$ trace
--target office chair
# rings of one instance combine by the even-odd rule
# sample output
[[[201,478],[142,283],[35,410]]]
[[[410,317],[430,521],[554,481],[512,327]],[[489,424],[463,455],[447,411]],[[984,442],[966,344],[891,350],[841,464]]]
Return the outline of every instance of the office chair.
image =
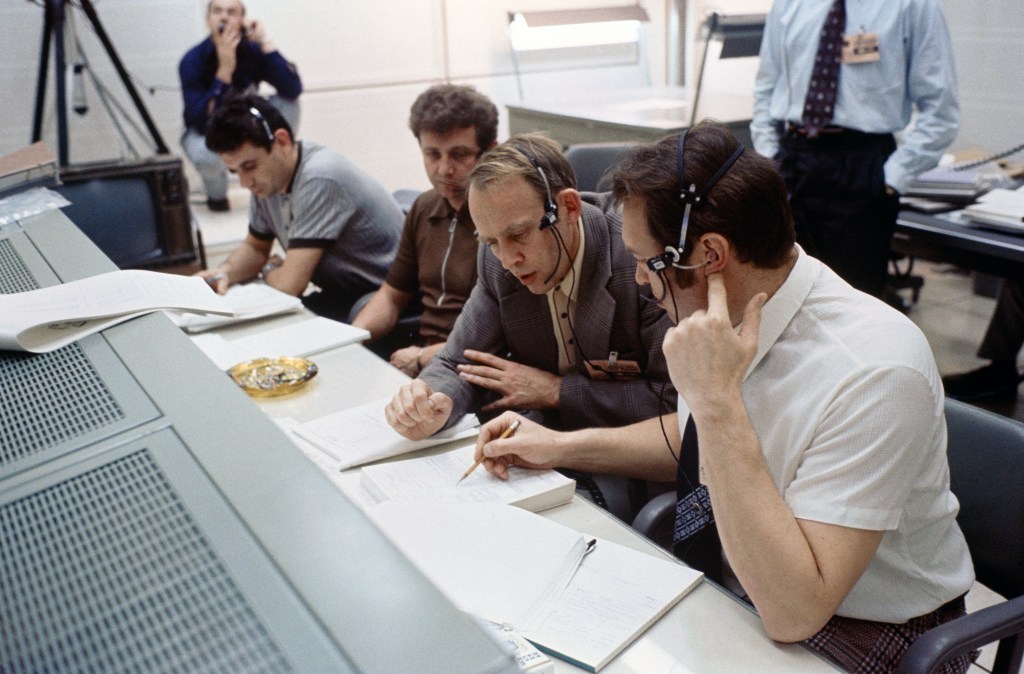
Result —
[[[393,192],[392,195],[404,214],[409,214],[408,213],[416,199],[422,194],[422,190],[412,189],[398,189]]]
[[[619,142],[610,143],[588,143],[569,146],[565,152],[565,156],[572,166],[576,174],[578,190],[591,192],[606,191],[610,188],[607,178],[608,171],[617,164],[636,143]]]
[[[889,264],[890,270],[887,275],[884,299],[889,303],[894,305],[904,313],[908,313],[919,300],[921,290],[924,284],[924,277],[913,273],[915,258],[911,256],[904,256],[896,254],[890,254]],[[902,290],[910,290],[910,302],[905,301],[898,292]],[[899,266],[902,261],[905,267]]]
[[[416,297],[403,309],[395,326],[389,334],[372,343],[367,345],[370,350],[385,360],[389,359],[391,353],[398,349],[411,345],[419,340],[419,329],[423,307],[421,298],[418,293]],[[404,214],[408,214],[416,199],[422,194],[422,190],[412,189],[399,189],[394,191],[392,195]],[[359,313],[374,295],[376,290],[365,294],[355,302],[349,312],[346,322],[352,324]]]
[[[992,674],[1018,674],[1024,659],[1024,484],[1024,424],[952,399],[945,399],[945,410],[948,434],[947,453],[950,467],[951,487],[961,506],[957,519],[970,549],[978,582],[1009,599],[1003,602],[934,628],[917,639],[901,661],[897,674],[927,674],[947,660],[989,643],[1000,641]],[[656,498],[643,507],[633,522],[633,528],[670,550],[676,495],[669,492]]]
[[[956,400],[946,399],[945,406],[948,434],[948,448],[952,490],[961,504],[957,519],[970,549],[978,581],[1008,600],[932,629],[916,640],[902,660],[897,671],[901,674],[927,674],[947,660],[989,643],[999,642],[992,673],[997,674],[1018,674],[1024,659],[1024,484],[1024,424]]]

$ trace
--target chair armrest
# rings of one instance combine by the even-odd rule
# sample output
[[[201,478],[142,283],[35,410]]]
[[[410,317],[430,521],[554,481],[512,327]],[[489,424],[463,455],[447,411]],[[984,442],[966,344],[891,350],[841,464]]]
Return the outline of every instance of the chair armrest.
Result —
[[[990,643],[1016,636],[1010,643],[1000,645],[997,662],[1006,657],[1016,660],[1017,667],[1007,671],[1017,671],[1024,651],[1024,639],[1019,638],[1024,631],[1024,595],[972,613],[929,630],[912,644],[898,666],[897,674],[927,674],[948,660]]]
[[[659,526],[664,524],[668,519],[674,517],[675,507],[677,498],[675,490],[656,496],[643,506],[632,522],[632,527],[639,532],[649,538],[653,538],[653,535]]]

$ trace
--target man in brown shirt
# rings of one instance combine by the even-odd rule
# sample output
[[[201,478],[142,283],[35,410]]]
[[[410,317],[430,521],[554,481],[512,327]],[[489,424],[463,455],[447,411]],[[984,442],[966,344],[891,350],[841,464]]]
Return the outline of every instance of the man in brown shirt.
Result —
[[[403,310],[420,293],[423,307],[419,333],[390,355],[390,363],[413,377],[442,348],[476,281],[477,242],[466,199],[466,181],[478,158],[496,143],[498,114],[494,103],[471,87],[443,84],[433,86],[418,97],[412,106],[409,125],[420,146],[426,172],[433,188],[418,197],[407,216],[397,256],[383,284],[351,323],[370,331],[372,340],[378,340],[392,332]]]

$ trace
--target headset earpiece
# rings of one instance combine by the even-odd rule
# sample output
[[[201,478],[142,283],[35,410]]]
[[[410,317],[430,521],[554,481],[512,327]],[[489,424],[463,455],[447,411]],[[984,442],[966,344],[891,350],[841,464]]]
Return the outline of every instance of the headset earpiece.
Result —
[[[677,247],[670,245],[666,245],[662,254],[650,258],[646,261],[648,269],[652,272],[659,273],[671,266],[677,266],[681,258],[681,252]]]
[[[528,159],[540,177],[543,183],[545,191],[545,211],[539,223],[539,229],[542,231],[551,227],[558,222],[557,205],[552,197],[550,185],[543,169],[532,155],[524,149],[517,147],[515,148]]]

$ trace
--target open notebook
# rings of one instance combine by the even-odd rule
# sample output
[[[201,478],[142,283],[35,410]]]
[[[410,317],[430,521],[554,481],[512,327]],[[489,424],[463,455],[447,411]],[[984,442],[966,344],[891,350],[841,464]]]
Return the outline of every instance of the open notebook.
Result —
[[[475,415],[467,414],[450,428],[423,440],[415,441],[405,438],[392,429],[387,422],[384,410],[390,399],[380,399],[366,404],[337,412],[300,425],[293,429],[294,433],[330,456],[339,463],[339,469],[343,470],[351,467],[433,446],[461,438],[475,436],[478,432],[479,422]]]
[[[504,503],[537,512],[571,501],[575,490],[575,481],[553,470],[532,470],[516,467],[510,467],[508,480],[502,480],[480,467],[469,476],[456,484],[459,479],[474,462],[474,445],[439,454],[367,466],[361,470],[361,487],[371,500],[378,502],[390,500],[401,501],[459,502],[470,503]]]
[[[400,549],[460,608],[485,620],[512,625],[518,633],[549,654],[595,672],[606,665],[700,582],[702,574],[681,564],[603,540],[590,539],[565,526],[526,511],[502,505],[425,503],[388,501],[368,509],[370,516]]]

